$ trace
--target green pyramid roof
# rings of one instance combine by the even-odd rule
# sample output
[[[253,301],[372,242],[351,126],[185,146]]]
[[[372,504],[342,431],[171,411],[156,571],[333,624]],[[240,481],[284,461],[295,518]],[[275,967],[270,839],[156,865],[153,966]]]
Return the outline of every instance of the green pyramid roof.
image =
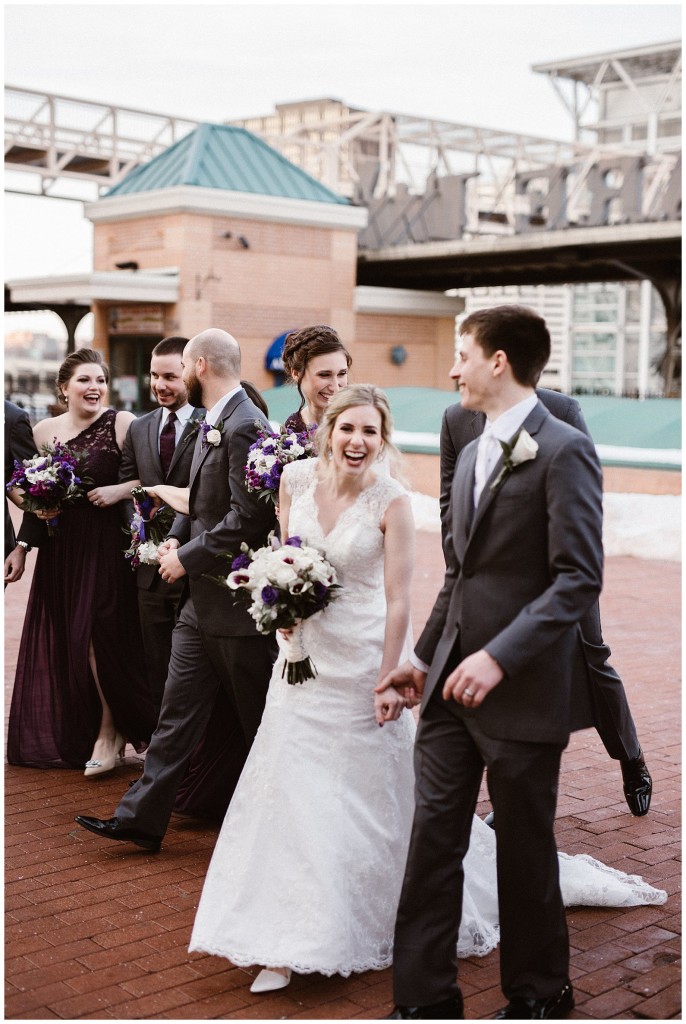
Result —
[[[190,186],[346,205],[348,200],[329,189],[307,173],[292,163],[257,136],[243,128],[229,125],[203,124],[144,165],[131,172],[107,193],[107,197],[137,193],[181,186]]]

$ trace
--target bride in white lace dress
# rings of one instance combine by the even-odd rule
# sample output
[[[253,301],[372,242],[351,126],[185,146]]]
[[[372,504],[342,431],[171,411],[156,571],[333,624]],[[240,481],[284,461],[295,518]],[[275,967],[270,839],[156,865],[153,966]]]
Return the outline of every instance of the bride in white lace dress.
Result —
[[[358,385],[346,388],[333,399],[317,434],[321,457],[287,466],[282,477],[280,504],[283,537],[295,535],[323,551],[336,568],[341,589],[337,600],[298,627],[319,675],[296,687],[282,679],[284,653],[276,661],[262,722],[226,816],[206,878],[189,948],[226,957],[237,966],[263,965],[252,991],[265,991],[287,985],[291,971],[332,975],[386,968],[391,964],[394,926],[414,807],[412,752],[415,728],[413,716],[395,690],[374,696],[374,687],[408,650],[414,529],[407,491],[377,461],[386,452],[392,455],[390,414],[384,393],[374,386]],[[465,865],[464,907],[458,946],[459,956],[486,955],[499,942],[494,832],[476,817]],[[664,901],[667,895],[585,856],[560,856],[562,890],[566,905],[626,906]]]

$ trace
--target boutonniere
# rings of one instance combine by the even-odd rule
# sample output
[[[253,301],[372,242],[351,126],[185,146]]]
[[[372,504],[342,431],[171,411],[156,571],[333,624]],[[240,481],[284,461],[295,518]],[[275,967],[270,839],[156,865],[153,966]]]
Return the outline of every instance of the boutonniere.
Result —
[[[526,430],[521,429],[514,436],[509,443],[499,439],[500,444],[503,450],[503,465],[499,474],[490,486],[490,491],[496,491],[507,475],[513,471],[518,465],[536,458],[539,445]]]
[[[217,447],[221,441],[221,432],[223,425],[223,421],[219,421],[216,425],[213,425],[206,420],[201,423],[202,437],[202,448],[205,449],[209,447]]]
[[[195,443],[198,433],[201,430],[205,415],[204,409],[200,414],[190,420],[189,421],[189,431],[183,442],[186,447],[191,441]]]

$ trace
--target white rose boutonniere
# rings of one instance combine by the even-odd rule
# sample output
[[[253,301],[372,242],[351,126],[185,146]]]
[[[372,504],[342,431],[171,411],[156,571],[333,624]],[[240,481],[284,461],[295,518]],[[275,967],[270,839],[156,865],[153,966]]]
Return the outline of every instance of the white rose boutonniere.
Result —
[[[217,447],[221,441],[221,433],[223,421],[213,425],[204,420],[201,425],[202,435],[202,445],[203,449],[210,447]]]
[[[535,459],[538,451],[538,444],[525,429],[520,429],[509,443],[501,440],[499,442],[503,450],[503,466],[497,477],[490,486],[490,490],[495,491],[499,488],[506,476],[522,463]]]

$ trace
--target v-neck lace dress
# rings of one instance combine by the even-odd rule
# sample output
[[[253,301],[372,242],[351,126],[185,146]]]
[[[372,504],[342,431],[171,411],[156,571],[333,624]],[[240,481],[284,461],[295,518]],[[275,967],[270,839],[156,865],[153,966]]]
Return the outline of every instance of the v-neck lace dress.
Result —
[[[315,459],[287,465],[283,475],[292,498],[288,532],[323,551],[335,566],[342,589],[336,601],[302,624],[304,645],[319,674],[296,687],[282,679],[283,653],[275,664],[262,722],[224,821],[204,885],[189,949],[224,956],[237,965],[287,966],[300,973],[348,974],[390,966],[395,919],[414,809],[413,741],[416,727],[410,711],[379,729],[374,717],[373,693],[382,656],[386,609],[383,582],[383,534],[379,525],[388,504],[405,491],[384,471],[341,516],[327,535],[321,529],[315,499]],[[465,863],[465,892],[458,950],[459,956],[486,955],[499,941],[494,832],[475,817],[470,848]],[[564,902],[621,905],[664,901],[665,894],[588,858],[560,856]]]

